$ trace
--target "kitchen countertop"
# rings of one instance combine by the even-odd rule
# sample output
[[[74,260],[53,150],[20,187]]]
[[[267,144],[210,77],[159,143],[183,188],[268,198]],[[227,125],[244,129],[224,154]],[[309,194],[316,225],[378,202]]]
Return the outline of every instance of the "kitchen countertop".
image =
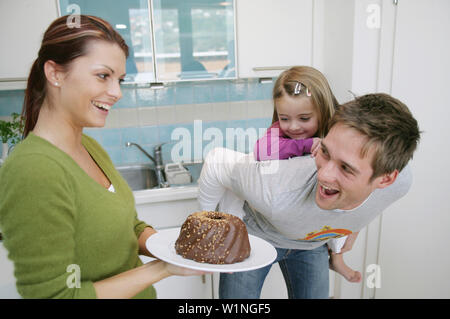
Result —
[[[181,200],[197,198],[198,194],[198,187],[196,183],[180,186],[173,186],[166,188],[157,188],[144,190],[134,191],[133,192],[135,199],[136,205],[139,205],[149,203],[155,203],[160,202]]]

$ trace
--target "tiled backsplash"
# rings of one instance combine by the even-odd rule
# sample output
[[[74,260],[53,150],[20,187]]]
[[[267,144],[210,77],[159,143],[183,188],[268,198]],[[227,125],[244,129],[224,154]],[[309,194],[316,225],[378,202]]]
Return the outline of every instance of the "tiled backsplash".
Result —
[[[273,111],[273,104],[271,98],[273,83],[262,83],[252,79],[245,80],[192,82],[173,83],[159,89],[127,87],[122,88],[123,97],[111,110],[104,128],[86,128],[85,133],[95,138],[107,151],[116,166],[149,161],[136,147],[126,148],[124,144],[128,141],[138,143],[151,154],[153,145],[170,142],[163,146],[163,162],[198,160],[212,147],[217,146],[226,147],[245,152],[251,151],[257,138],[262,135],[270,124]],[[13,112],[21,113],[24,91],[0,91],[0,117],[7,117]]]

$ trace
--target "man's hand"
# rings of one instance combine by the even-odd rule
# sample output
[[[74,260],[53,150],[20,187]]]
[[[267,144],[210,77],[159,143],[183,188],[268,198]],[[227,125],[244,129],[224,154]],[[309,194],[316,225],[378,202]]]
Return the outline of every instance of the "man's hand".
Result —
[[[355,232],[347,236],[347,238],[342,248],[341,249],[340,253],[343,253],[351,250],[356,239],[359,233],[359,231],[357,232]]]

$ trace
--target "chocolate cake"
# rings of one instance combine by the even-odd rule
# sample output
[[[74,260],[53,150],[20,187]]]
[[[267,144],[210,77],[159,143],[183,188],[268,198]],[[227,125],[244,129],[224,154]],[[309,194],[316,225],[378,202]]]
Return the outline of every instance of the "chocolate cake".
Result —
[[[220,212],[208,211],[203,211],[191,214],[182,225],[179,236],[175,244],[176,253],[185,258],[193,260],[197,262],[215,264],[230,264],[239,262],[245,260],[250,254],[250,246],[249,239],[246,227],[243,221],[239,218],[230,214]]]

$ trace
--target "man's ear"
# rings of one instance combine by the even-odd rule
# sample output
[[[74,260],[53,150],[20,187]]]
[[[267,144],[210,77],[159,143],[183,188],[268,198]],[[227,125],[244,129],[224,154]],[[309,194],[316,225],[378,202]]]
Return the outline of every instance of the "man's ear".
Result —
[[[377,188],[379,188],[381,189],[386,187],[389,186],[394,183],[399,173],[397,169],[393,171],[394,172],[384,174],[380,176],[375,179],[377,184]]]

